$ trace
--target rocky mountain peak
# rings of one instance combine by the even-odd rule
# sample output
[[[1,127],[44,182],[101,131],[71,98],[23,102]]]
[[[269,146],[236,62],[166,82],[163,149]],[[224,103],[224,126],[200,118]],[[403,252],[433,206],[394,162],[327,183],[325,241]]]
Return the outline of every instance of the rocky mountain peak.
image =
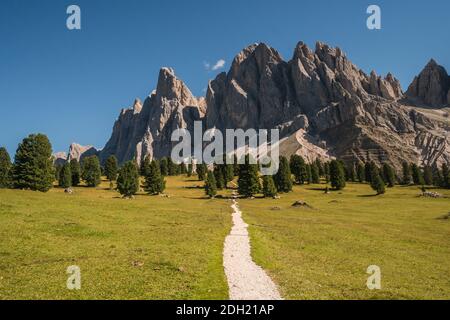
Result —
[[[173,69],[165,67],[160,69],[158,80],[156,92],[156,98],[159,103],[162,103],[163,99],[168,100],[177,100],[183,105],[196,105],[196,100],[195,98],[189,89],[184,83],[184,82],[177,78]]]
[[[406,92],[406,95],[410,102],[416,105],[420,105],[424,104],[433,107],[443,107],[450,104],[450,78],[445,68],[441,66],[433,59],[431,59],[418,76],[416,76]]]

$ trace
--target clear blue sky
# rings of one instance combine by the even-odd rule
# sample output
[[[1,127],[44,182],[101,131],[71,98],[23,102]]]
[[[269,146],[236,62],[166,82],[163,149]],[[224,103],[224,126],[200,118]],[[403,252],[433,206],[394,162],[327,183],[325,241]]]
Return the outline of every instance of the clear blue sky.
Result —
[[[227,70],[234,55],[247,45],[256,42],[265,42],[279,50],[286,59],[290,59],[297,41],[302,40],[311,46],[318,40],[341,47],[353,62],[367,72],[373,69],[380,74],[391,72],[400,79],[404,89],[431,57],[450,70],[450,45],[448,33],[450,29],[450,0],[409,1],[367,1],[235,0],[220,1],[186,0],[161,1],[157,0],[41,0],[0,0],[0,146],[6,146],[12,155],[21,139],[30,133],[39,132],[46,133],[52,142],[54,151],[66,151],[71,141],[103,147],[110,135],[113,124],[121,108],[129,106],[136,97],[144,98],[155,88],[159,67],[171,65],[196,95],[203,95],[208,80],[222,70],[206,71],[204,63],[214,64],[223,58]],[[369,4],[378,4],[382,10],[382,31],[371,31],[366,28],[366,10]],[[80,5],[82,12],[82,31],[69,31],[66,27],[66,8],[71,4]]]

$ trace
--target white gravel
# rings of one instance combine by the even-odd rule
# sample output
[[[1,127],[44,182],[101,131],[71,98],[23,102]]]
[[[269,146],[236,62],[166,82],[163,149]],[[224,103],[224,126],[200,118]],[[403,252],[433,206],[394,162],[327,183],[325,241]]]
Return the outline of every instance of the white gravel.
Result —
[[[282,300],[281,296],[275,284],[262,268],[254,263],[251,257],[251,250],[249,237],[247,227],[249,226],[244,222],[236,200],[233,200],[232,209],[233,207],[233,227],[229,235],[226,237],[224,247],[224,267],[228,282],[229,288],[229,295],[231,300]]]

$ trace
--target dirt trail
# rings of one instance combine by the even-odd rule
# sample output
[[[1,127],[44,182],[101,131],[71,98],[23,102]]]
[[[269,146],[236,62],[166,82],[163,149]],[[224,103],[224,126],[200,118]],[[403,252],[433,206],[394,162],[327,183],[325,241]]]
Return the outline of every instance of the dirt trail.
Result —
[[[255,264],[251,257],[251,250],[249,237],[247,227],[249,226],[243,221],[241,212],[235,199],[231,207],[233,208],[233,227],[230,233],[225,239],[224,252],[224,265],[229,287],[229,295],[231,300],[282,300],[281,296],[275,284],[261,267]]]

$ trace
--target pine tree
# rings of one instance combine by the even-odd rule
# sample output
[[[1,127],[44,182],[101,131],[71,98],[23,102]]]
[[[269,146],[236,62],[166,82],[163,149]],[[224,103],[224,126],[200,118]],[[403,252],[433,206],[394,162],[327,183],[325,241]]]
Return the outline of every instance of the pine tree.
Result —
[[[371,161],[365,163],[365,181],[369,183],[371,183],[372,172],[375,165],[372,161]]]
[[[383,165],[382,176],[384,183],[390,188],[394,187],[395,183],[395,174],[393,169],[389,164],[385,163]]]
[[[169,169],[168,162],[167,158],[162,158],[160,161],[160,167],[161,175],[164,176],[168,176],[169,174]]]
[[[117,158],[113,155],[111,155],[106,161],[104,169],[105,173],[105,175],[110,182],[116,181],[118,172],[118,163]]]
[[[442,174],[439,168],[436,164],[434,164],[432,169],[433,173],[433,185],[438,187],[442,186],[443,180]]]
[[[306,164],[305,166],[306,172],[306,182],[309,184],[313,183],[312,182],[312,173],[311,166],[310,164]]]
[[[279,160],[279,169],[277,173],[275,174],[274,179],[275,185],[279,193],[280,192],[288,192],[292,191],[292,180],[290,168],[288,160],[285,157],[281,156]]]
[[[205,163],[199,163],[201,164],[197,164],[196,169],[199,181],[204,181],[206,177],[207,173],[207,167]]]
[[[224,160],[224,165],[223,163],[222,168],[225,184],[226,188],[227,187],[229,182],[231,182],[234,178],[235,175],[234,170],[235,169],[233,163],[231,163],[231,158],[228,157],[224,155],[223,162]]]
[[[220,165],[216,165],[214,166],[214,170],[213,172],[215,177],[217,189],[221,190],[225,187],[225,183],[222,169],[221,169]]]
[[[372,174],[371,181],[370,186],[371,184],[371,188],[377,192],[377,195],[384,194],[385,192],[385,185],[380,175],[378,169],[375,165],[372,169],[371,174]]]
[[[429,166],[425,166],[423,169],[423,178],[426,185],[433,185],[433,172],[431,167]]]
[[[322,162],[321,161],[318,157],[315,161],[316,166],[317,166],[319,177],[323,177],[325,174]]]
[[[339,190],[343,189],[344,188],[346,184],[345,179],[345,175],[344,170],[342,165],[339,161],[335,160],[332,160],[330,164],[330,179],[331,185],[334,189]]]
[[[119,174],[117,180],[117,189],[122,196],[129,198],[136,194],[139,190],[139,174],[137,166],[134,161],[127,161],[122,167],[119,171]]]
[[[424,178],[423,180],[423,175],[419,167],[415,164],[411,164],[411,169],[412,173],[413,183],[416,185],[424,185],[425,183]]]
[[[187,177],[191,177],[193,174],[193,166],[192,159],[188,165],[187,170]]]
[[[71,164],[66,162],[63,166],[59,177],[59,186],[62,188],[66,189],[71,187],[72,185],[72,174],[70,165]]]
[[[215,197],[217,193],[217,189],[215,177],[213,172],[208,170],[207,173],[207,177],[205,183],[205,193],[211,198]]]
[[[355,182],[356,182],[356,169],[354,163],[352,163],[347,166],[348,177],[348,181]]]
[[[150,164],[148,169],[146,172],[144,187],[144,190],[148,193],[152,195],[156,195],[161,193],[164,191],[165,187],[165,182],[163,176],[161,175],[160,166],[156,160],[153,160]]]
[[[320,182],[320,177],[319,170],[317,166],[317,162],[314,162],[311,166],[311,177],[312,183],[317,184],[321,183]]]
[[[96,187],[100,184],[101,180],[101,170],[100,163],[98,157],[94,155],[95,156],[90,156],[83,159],[82,162],[82,177],[88,187]]]
[[[179,166],[178,174],[183,174],[181,175],[187,174],[187,168],[185,163],[180,163]]]
[[[263,193],[264,197],[275,197],[277,194],[277,190],[272,176],[268,175],[267,176],[263,176]]]
[[[407,185],[411,184],[412,179],[411,172],[411,168],[409,164],[406,161],[402,163],[402,183],[403,185]]]
[[[81,180],[81,168],[79,163],[77,159],[72,159],[70,162],[70,166],[72,177],[72,186],[77,186],[80,184]]]
[[[238,182],[238,193],[243,196],[247,197],[251,197],[260,192],[261,191],[261,187],[259,179],[258,166],[257,164],[252,164],[248,155],[246,155],[245,163],[240,166]]]
[[[442,187],[446,188],[450,188],[450,170],[447,164],[445,163],[443,163],[442,166]]]
[[[148,170],[150,169],[151,161],[150,156],[146,156],[141,162],[140,171],[140,176],[145,177],[148,175]]]
[[[295,181],[298,184],[303,184],[307,182],[308,178],[307,170],[305,161],[304,160],[301,156],[295,154],[293,155],[292,155],[289,162],[290,164],[290,170],[293,175],[294,175]]]
[[[359,162],[357,166],[357,176],[358,182],[363,183],[365,182],[365,167],[363,163]]]
[[[1,149],[0,147],[0,188],[7,188],[11,187],[11,173],[12,165],[11,160],[9,154],[6,149],[2,147]]]
[[[52,148],[47,136],[40,134],[33,134],[25,138],[19,146],[15,156],[15,162],[13,168],[13,183],[15,188],[20,189],[28,189],[36,191],[46,192],[52,188],[55,175],[52,158]]]
[[[328,162],[327,161],[324,165],[324,176],[327,184],[328,183],[330,182],[330,163]]]

